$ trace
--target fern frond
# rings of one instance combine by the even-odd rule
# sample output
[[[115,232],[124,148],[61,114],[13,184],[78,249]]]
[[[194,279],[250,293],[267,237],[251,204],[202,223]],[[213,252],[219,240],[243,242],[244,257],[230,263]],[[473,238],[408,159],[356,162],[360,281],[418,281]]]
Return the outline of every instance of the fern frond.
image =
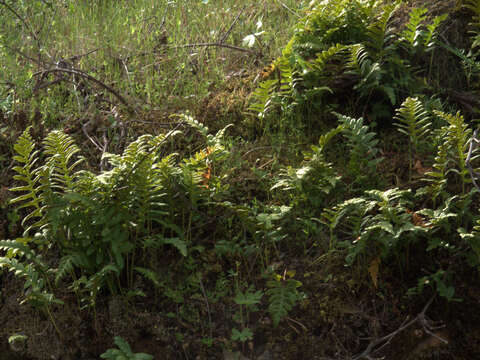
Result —
[[[352,69],[362,77],[366,77],[371,71],[372,66],[372,62],[366,49],[365,45],[361,44],[355,44],[350,47],[350,55],[347,64],[347,68]]]
[[[434,46],[437,35],[436,31],[440,24],[448,18],[448,14],[444,14],[437,16],[434,18],[432,23],[426,26],[427,30],[425,35],[424,44],[427,48],[431,48]]]
[[[447,142],[443,141],[444,135],[440,139],[440,143],[437,149],[437,153],[435,157],[434,163],[432,166],[432,171],[425,173],[425,180],[432,184],[426,188],[430,190],[430,191],[434,200],[441,195],[445,188],[447,183],[447,178],[449,166],[449,161],[448,154],[449,146]]]
[[[310,69],[317,71],[321,74],[324,70],[327,63],[340,55],[344,55],[345,50],[349,47],[341,44],[336,44],[317,54],[316,59],[312,62],[308,62]]]
[[[122,155],[122,160],[125,165],[130,166],[144,159],[142,158],[147,157],[150,153],[150,143],[153,137],[154,136],[146,134],[141,136],[137,139],[129,144],[125,149]]]
[[[81,157],[72,164],[73,156],[81,150],[76,145],[71,137],[60,131],[56,130],[50,132],[44,140],[44,152],[47,156],[46,165],[49,169],[51,180],[50,185],[52,189],[56,189],[64,191],[74,191],[74,183],[76,174],[74,169],[85,159]]]
[[[30,260],[38,260],[35,252],[26,244],[25,239],[21,238],[16,240],[0,240],[0,250],[3,250],[7,252],[7,258],[9,254],[14,254],[18,257],[24,257]],[[38,263],[41,264],[41,262]]]
[[[409,146],[409,177],[411,180],[411,174],[413,167],[414,155],[418,148],[419,142],[426,137],[430,130],[431,124],[427,112],[424,110],[423,105],[417,98],[408,97],[402,104],[400,108],[396,110],[396,114],[394,118],[397,122],[393,124],[398,127],[398,130],[408,136],[410,141]]]
[[[74,262],[75,264],[74,257],[71,255],[66,255],[61,258],[57,270],[54,272],[56,273],[55,278],[55,284],[59,285],[57,284],[61,281],[60,280],[67,276],[72,274],[74,271]]]
[[[161,284],[157,273],[150,269],[145,268],[141,267],[135,267],[134,270],[141,274],[143,277],[151,281],[157,288],[161,287]]]
[[[99,356],[103,359],[112,360],[152,360],[154,356],[144,353],[133,353],[129,344],[122,338],[118,336],[115,336],[114,341],[115,345],[117,345],[118,349],[109,349],[104,353]]]
[[[422,7],[411,9],[409,22],[406,24],[406,28],[401,34],[406,41],[412,48],[418,45],[422,35],[423,34],[422,29],[424,23],[426,19],[427,9]]]
[[[27,223],[32,219],[42,219],[44,214],[42,209],[43,205],[42,200],[42,186],[41,182],[42,178],[39,168],[34,168],[38,158],[38,151],[35,151],[35,145],[30,133],[30,126],[22,134],[14,145],[14,149],[17,154],[13,157],[15,161],[19,162],[23,166],[16,166],[12,169],[18,174],[14,175],[14,179],[24,183],[24,185],[10,188],[10,191],[20,191],[26,193],[11,200],[10,203],[22,203],[17,209],[26,208],[34,208],[22,219],[22,225],[26,228],[24,233],[28,233],[32,228],[36,227],[35,224],[26,227]]]
[[[358,76],[360,80],[354,87],[354,89],[359,91],[361,96],[368,96],[375,90],[379,90],[387,95],[392,104],[395,104],[396,100],[395,92],[389,87],[382,84],[382,78],[384,71],[378,62],[373,62],[364,44],[356,44],[351,46],[350,47],[350,53],[346,67],[350,72]]]
[[[402,104],[400,108],[396,110],[396,114],[394,118],[398,122],[394,124],[398,127],[399,131],[408,136],[414,147],[416,149],[420,141],[426,137],[430,130],[431,124],[427,113],[424,109],[423,105],[419,99],[408,97]]]
[[[480,1],[478,0],[463,0],[462,2],[462,6],[469,10],[473,12],[473,16],[472,18],[473,22],[469,25],[472,25],[476,27],[480,27]]]
[[[269,281],[266,285],[270,288],[266,292],[269,297],[269,303],[268,310],[273,320],[274,326],[277,326],[281,320],[287,316],[289,311],[294,307],[300,298],[297,288],[302,284],[294,279],[289,279],[283,282],[276,280]]]
[[[205,137],[207,137],[209,133],[209,129],[208,127],[192,117],[191,115],[187,114],[180,114],[179,116],[183,121],[187,123]]]
[[[390,28],[389,25],[391,19],[397,9],[399,8],[401,0],[398,0],[393,3],[386,5],[382,7],[382,11],[380,16],[368,26],[369,46],[373,49],[376,54],[377,58],[381,58],[384,50],[385,46],[393,35],[393,28]]]
[[[446,130],[446,140],[453,152],[453,160],[455,161],[457,168],[451,170],[459,175],[462,183],[462,193],[465,193],[465,185],[470,182],[471,182],[466,164],[467,153],[470,139],[472,135],[472,131],[465,122],[463,116],[458,112],[454,115],[438,111],[434,111],[435,114],[447,122],[449,125]]]
[[[322,213],[322,223],[328,226],[331,230],[331,234],[333,237],[333,230],[338,228],[337,233],[341,235],[345,234],[350,237],[354,238],[359,236],[361,227],[365,217],[376,205],[374,201],[369,201],[363,198],[355,198],[344,201],[331,209],[325,209]]]
[[[277,88],[278,80],[274,79],[269,79],[259,83],[258,87],[254,91],[252,94],[252,102],[248,109],[257,113],[257,116],[262,119],[266,116],[270,109],[269,104],[270,96],[274,93]]]
[[[377,133],[370,132],[368,126],[364,125],[363,118],[356,119],[336,113],[334,113],[342,126],[342,132],[347,139],[347,144],[350,149],[350,161],[349,163],[351,171],[357,176],[362,173],[365,173],[365,168],[372,172],[375,171],[377,164],[383,159],[377,158],[378,150],[376,146],[379,141],[375,138]]]

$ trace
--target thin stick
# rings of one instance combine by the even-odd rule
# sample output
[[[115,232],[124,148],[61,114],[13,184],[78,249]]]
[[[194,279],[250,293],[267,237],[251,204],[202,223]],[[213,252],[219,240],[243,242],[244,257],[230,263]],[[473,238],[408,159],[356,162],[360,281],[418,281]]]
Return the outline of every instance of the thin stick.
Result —
[[[372,341],[362,353],[353,357],[352,360],[371,359],[372,352],[375,352],[382,348],[392,340],[396,335],[404,330],[416,322],[420,322],[426,332],[430,333],[428,323],[425,317],[426,312],[432,303],[436,295],[433,295],[427,303],[419,314],[412,320],[408,321],[408,317],[398,329],[383,337],[379,339]],[[379,345],[381,345],[380,348],[374,349]],[[442,339],[444,342],[448,342],[446,340]]]
[[[286,4],[279,0],[277,0],[280,5],[286,9],[288,11],[294,15],[298,17],[300,17],[300,15],[288,7]]]
[[[238,20],[240,16],[244,11],[246,7],[246,5],[245,4],[235,18],[231,25],[227,31],[222,37],[219,42],[223,44],[233,29]]]
[[[249,49],[244,48],[236,46],[225,44],[216,42],[214,43],[204,43],[190,44],[175,46],[170,47],[173,48],[180,48],[201,47],[223,47],[242,52],[251,53],[249,54],[257,55],[257,53]]]
[[[40,66],[40,67],[44,67],[44,65],[42,62],[27,55],[20,50],[16,48],[11,47],[7,45],[4,45],[5,47],[6,48],[16,53],[17,53],[26,59]],[[51,65],[53,65],[52,63]]]
[[[87,52],[82,54],[74,55],[66,60],[68,60],[70,62],[74,62],[80,59],[81,58],[89,55],[100,50],[100,47],[91,50]]]
[[[213,335],[212,322],[210,309],[208,300],[203,284],[201,277],[199,275],[199,281],[201,289],[205,302],[207,310],[209,321],[210,339],[213,339]]]

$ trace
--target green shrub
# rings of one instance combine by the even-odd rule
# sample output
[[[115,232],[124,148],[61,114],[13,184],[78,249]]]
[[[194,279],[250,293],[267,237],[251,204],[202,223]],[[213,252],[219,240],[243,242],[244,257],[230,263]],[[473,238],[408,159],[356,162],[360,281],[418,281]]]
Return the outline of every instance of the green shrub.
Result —
[[[294,35],[279,57],[272,65],[276,71],[261,83],[253,95],[251,109],[264,120],[270,112],[272,121],[280,116],[286,118],[292,117],[304,123],[328,114],[330,110],[344,105],[337,95],[347,95],[354,100],[348,104],[352,111],[364,115],[368,112],[369,120],[378,120],[391,121],[393,106],[406,97],[420,92],[425,83],[413,69],[418,62],[417,55],[434,48],[437,28],[446,19],[445,15],[434,18],[431,23],[426,22],[425,8],[413,9],[405,30],[401,33],[390,23],[401,2],[386,4],[382,2],[347,0],[342,1],[314,2],[307,14],[297,25]]]
[[[147,255],[174,248],[185,258],[193,241],[192,227],[194,222],[197,227],[206,222],[206,215],[201,208],[213,203],[213,196],[220,191],[221,184],[215,175],[213,165],[226,155],[221,140],[225,130],[214,136],[207,133],[208,129],[186,116],[186,121],[205,135],[206,148],[182,160],[175,160],[175,154],[163,155],[162,148],[166,140],[179,133],[175,132],[157,136],[145,135],[128,145],[122,155],[104,154],[110,168],[97,175],[89,171],[77,169],[84,160],[76,154],[80,151],[70,137],[59,131],[51,131],[44,140],[42,152],[35,150],[35,144],[29,133],[30,129],[25,130],[15,146],[17,166],[15,179],[24,184],[11,190],[24,193],[11,201],[20,204],[19,209],[25,209],[26,214],[22,222],[25,229],[24,237],[16,241],[26,244],[27,248],[20,250],[25,254],[28,247],[47,250],[54,248],[60,252],[59,266],[56,272],[56,282],[69,277],[77,294],[84,294],[90,303],[94,303],[96,295],[106,285],[111,292],[116,293],[132,286],[134,269],[139,265],[148,268]],[[9,257],[15,256],[16,244],[2,243],[5,248],[10,248]],[[15,259],[11,259],[8,266],[13,267]]]

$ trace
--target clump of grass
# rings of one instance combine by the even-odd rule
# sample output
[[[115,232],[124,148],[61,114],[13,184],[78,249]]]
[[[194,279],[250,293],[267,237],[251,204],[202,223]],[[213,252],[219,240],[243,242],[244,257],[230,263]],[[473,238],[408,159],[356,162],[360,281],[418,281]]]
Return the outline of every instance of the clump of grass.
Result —
[[[160,2],[152,0],[125,1],[121,6],[115,1],[67,1],[55,3],[49,6],[23,2],[14,5],[9,9],[0,4],[1,32],[10,35],[0,38],[0,91],[4,95],[14,90],[24,108],[32,107],[30,100],[32,93],[37,101],[32,105],[44,113],[54,114],[59,118],[86,111],[83,102],[91,102],[99,98],[115,103],[115,97],[102,89],[91,89],[88,97],[71,82],[79,82],[70,75],[64,75],[62,80],[47,86],[45,84],[59,79],[51,75],[46,79],[37,73],[51,68],[63,61],[75,68],[81,69],[117,91],[138,108],[148,111],[154,108],[167,107],[172,104],[184,109],[194,107],[214,86],[229,80],[227,75],[241,69],[248,70],[258,66],[260,57],[267,62],[278,53],[290,35],[289,30],[297,18],[296,13],[301,5],[292,0],[282,2],[266,1],[256,2],[227,0],[222,2],[181,0],[173,2]],[[243,38],[256,33],[256,40],[251,48],[242,43]],[[219,44],[238,47],[245,51],[215,45],[205,46],[197,44]],[[13,15],[13,11],[18,14],[18,19]],[[81,86],[93,87],[90,83]]]

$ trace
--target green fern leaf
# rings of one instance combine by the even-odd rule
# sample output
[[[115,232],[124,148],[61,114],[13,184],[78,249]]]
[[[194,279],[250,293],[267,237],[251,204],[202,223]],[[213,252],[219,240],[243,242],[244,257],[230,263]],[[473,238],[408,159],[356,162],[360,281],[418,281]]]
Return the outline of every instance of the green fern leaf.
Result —
[[[146,268],[140,267],[134,267],[134,270],[141,274],[143,277],[151,281],[157,288],[161,287],[161,284],[158,277],[158,274],[152,270]]]
[[[369,46],[373,49],[376,54],[377,59],[383,57],[384,49],[387,43],[393,35],[393,28],[389,28],[389,24],[395,12],[400,6],[400,1],[395,1],[394,3],[386,5],[382,7],[382,11],[380,16],[368,26]]]
[[[376,171],[376,167],[382,158],[377,157],[378,151],[376,146],[379,141],[375,138],[377,133],[370,132],[368,126],[363,124],[363,118],[356,119],[336,113],[334,113],[337,117],[342,128],[342,132],[347,139],[347,144],[350,149],[350,154],[349,169],[356,175],[365,174],[365,169],[369,170],[371,174]]]
[[[410,140],[409,149],[409,158],[410,164],[409,169],[410,177],[411,179],[411,172],[413,168],[414,155],[417,151],[419,142],[426,137],[430,130],[431,124],[427,113],[424,109],[422,103],[416,98],[408,97],[402,104],[400,108],[396,112],[396,116],[393,118],[398,121],[394,125],[398,126],[398,130],[408,136]]]
[[[422,43],[421,39],[424,33],[422,29],[424,23],[426,19],[427,9],[422,7],[418,8],[411,9],[409,22],[406,24],[406,28],[401,35],[412,48],[418,47],[417,46]]]
[[[277,326],[281,320],[287,316],[289,311],[294,307],[300,298],[300,295],[297,289],[301,284],[301,283],[293,279],[289,279],[283,282],[276,280],[269,281],[267,284],[268,288],[267,293],[269,297],[269,303],[268,310],[272,318],[274,325]]]
[[[75,145],[73,138],[62,132],[57,130],[55,131],[51,131],[44,140],[44,152],[47,156],[46,165],[49,169],[49,176],[51,177],[50,188],[57,189],[63,191],[74,191],[74,183],[76,174],[73,170],[85,159],[81,158],[74,162],[72,164],[73,156],[81,150]]]
[[[13,176],[15,180],[20,181],[25,185],[15,187],[10,189],[10,191],[17,191],[26,192],[26,194],[17,197],[11,200],[10,203],[22,203],[19,208],[33,208],[21,222],[24,227],[30,219],[39,218],[43,218],[41,187],[41,178],[40,170],[34,167],[38,159],[38,151],[34,151],[35,145],[30,133],[30,127],[28,127],[19,138],[14,146],[14,150],[18,154],[14,156],[14,160],[24,165],[22,166],[16,166],[12,169],[18,174]],[[24,233],[28,233],[32,226],[29,226]]]
[[[450,158],[456,165],[456,170],[454,167],[448,171],[453,171],[458,173],[460,177],[462,185],[462,193],[465,193],[465,185],[471,182],[468,170],[466,166],[466,161],[469,144],[472,133],[471,128],[466,124],[462,115],[458,112],[454,115],[438,111],[433,111],[436,115],[447,122],[445,142],[446,140],[448,146],[452,153]]]

